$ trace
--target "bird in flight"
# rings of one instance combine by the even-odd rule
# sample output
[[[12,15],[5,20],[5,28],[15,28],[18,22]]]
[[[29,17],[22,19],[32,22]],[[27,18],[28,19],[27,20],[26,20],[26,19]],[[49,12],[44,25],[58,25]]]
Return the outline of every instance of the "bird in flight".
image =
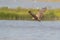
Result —
[[[32,16],[34,20],[41,21],[45,11],[47,10],[46,6],[45,8],[42,8],[41,11],[40,9],[36,15],[34,14],[30,11],[27,12]]]

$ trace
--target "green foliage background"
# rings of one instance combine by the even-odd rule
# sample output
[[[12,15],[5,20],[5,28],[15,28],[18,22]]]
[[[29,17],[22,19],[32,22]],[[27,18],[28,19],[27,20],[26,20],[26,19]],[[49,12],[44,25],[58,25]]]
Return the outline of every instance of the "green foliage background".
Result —
[[[0,7],[0,20],[32,20],[32,16],[30,15],[29,15],[28,11],[31,10],[35,15],[38,11],[38,9],[33,9],[29,8],[29,9],[19,7],[15,8],[2,7]],[[60,20],[60,9],[53,9],[49,10],[49,8],[44,14],[43,20]]]

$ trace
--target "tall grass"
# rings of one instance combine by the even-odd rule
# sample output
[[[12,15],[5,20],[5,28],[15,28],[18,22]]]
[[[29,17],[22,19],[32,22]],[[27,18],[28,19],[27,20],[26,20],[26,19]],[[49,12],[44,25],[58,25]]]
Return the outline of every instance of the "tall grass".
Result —
[[[0,20],[32,20],[32,16],[30,15],[29,15],[28,11],[30,10],[35,14],[39,11],[36,9],[7,9],[9,8],[5,9],[1,9],[0,7]],[[55,10],[48,10],[44,15],[43,20],[60,20],[60,14],[59,16],[60,12],[59,9],[57,12],[57,9],[53,9]]]
[[[10,12],[12,13],[6,12],[7,13],[3,12],[0,12],[0,19],[11,20],[30,20],[32,18],[28,13],[22,12],[18,12],[20,13],[16,12],[16,13]]]

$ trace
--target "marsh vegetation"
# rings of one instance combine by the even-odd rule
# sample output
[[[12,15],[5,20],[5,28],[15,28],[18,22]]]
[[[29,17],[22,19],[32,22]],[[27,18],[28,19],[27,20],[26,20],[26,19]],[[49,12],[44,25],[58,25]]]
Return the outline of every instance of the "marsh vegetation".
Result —
[[[15,8],[2,7],[0,7],[0,20],[32,20],[32,16],[28,14],[28,11],[31,10],[35,15],[38,11],[38,9],[32,9],[30,8],[28,9],[19,7]],[[60,9],[53,9],[49,10],[49,8],[44,14],[44,16],[42,20],[60,20]]]

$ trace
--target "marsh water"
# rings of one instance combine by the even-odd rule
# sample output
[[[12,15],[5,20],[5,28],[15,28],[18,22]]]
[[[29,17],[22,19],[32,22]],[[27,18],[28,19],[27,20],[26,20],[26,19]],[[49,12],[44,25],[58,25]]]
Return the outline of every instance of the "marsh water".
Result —
[[[42,22],[34,21],[28,21],[14,20],[0,20],[0,40],[60,40],[60,21],[40,21]]]

